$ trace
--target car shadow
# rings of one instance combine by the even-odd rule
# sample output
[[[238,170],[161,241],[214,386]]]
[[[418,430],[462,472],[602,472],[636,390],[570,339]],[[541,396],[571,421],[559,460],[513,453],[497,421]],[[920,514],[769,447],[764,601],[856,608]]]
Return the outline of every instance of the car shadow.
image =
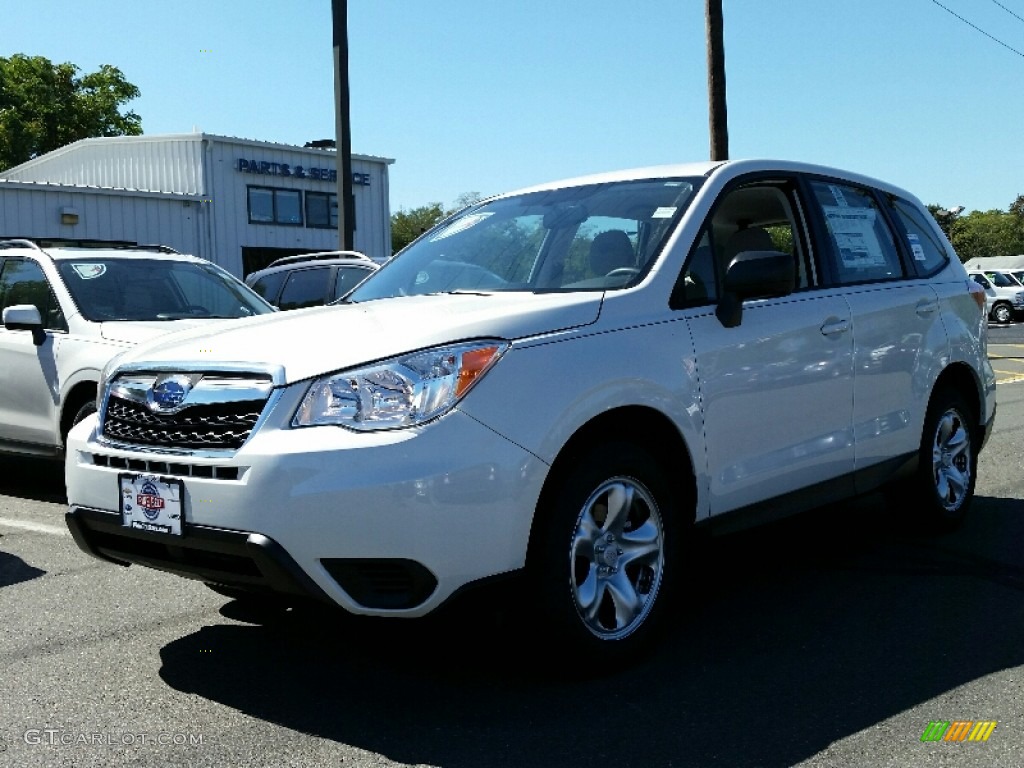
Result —
[[[207,626],[162,648],[161,677],[173,688],[198,695],[283,726],[381,754],[396,762],[470,768],[481,766],[656,765],[791,766],[850,736],[983,675],[1024,663],[1024,649],[1016,640],[1024,631],[1024,570],[1017,564],[1016,545],[1024,535],[1024,500],[977,497],[969,520],[958,533],[931,537],[893,519],[893,510],[873,498],[811,513],[753,531],[699,542],[699,560],[679,603],[678,620],[653,655],[624,670],[568,670],[568,675],[554,674],[539,663],[529,609],[495,612],[490,607],[517,604],[496,598],[459,605],[440,622],[354,622],[329,611],[251,611],[235,601],[224,605],[223,615],[250,623]],[[888,736],[918,742],[927,721]],[[936,711],[937,720],[955,716]]]
[[[0,588],[32,580],[47,573],[43,570],[29,565],[18,556],[0,550]]]
[[[12,496],[44,502],[67,504],[63,462],[55,459],[41,459],[0,456],[0,495]]]

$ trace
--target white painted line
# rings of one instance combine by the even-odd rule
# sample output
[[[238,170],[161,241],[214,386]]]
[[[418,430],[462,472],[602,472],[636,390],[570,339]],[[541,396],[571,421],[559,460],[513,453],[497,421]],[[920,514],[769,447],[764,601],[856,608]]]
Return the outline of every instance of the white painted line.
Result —
[[[5,526],[25,530],[53,535],[68,536],[70,531],[66,528],[28,521],[0,518],[0,526]]]

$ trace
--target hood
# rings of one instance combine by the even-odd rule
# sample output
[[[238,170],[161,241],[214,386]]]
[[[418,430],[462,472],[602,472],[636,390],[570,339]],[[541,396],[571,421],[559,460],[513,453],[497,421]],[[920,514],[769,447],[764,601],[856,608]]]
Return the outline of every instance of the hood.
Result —
[[[102,338],[110,341],[134,345],[150,340],[158,336],[186,329],[190,329],[202,324],[208,324],[212,322],[223,322],[223,320],[195,319],[181,319],[170,321],[109,321],[101,323],[100,332]]]
[[[290,311],[221,322],[213,328],[198,328],[174,334],[134,348],[120,362],[128,368],[134,363],[171,370],[201,368],[212,363],[218,368],[277,369],[288,383],[434,346],[474,338],[519,339],[583,326],[595,322],[600,312],[602,293],[536,293],[453,294],[403,297]]]

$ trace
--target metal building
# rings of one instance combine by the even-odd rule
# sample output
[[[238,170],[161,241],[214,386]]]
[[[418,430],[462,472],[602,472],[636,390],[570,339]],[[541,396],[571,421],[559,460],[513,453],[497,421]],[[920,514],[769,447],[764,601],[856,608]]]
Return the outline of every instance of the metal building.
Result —
[[[84,139],[0,173],[0,237],[26,237],[49,242],[70,243],[162,244],[212,260],[240,277],[260,268],[275,258],[304,252],[337,249],[337,154],[332,148],[320,148],[321,141],[302,147],[200,133]],[[355,219],[354,246],[376,260],[382,261],[391,255],[388,168],[393,159],[353,154],[352,164]]]

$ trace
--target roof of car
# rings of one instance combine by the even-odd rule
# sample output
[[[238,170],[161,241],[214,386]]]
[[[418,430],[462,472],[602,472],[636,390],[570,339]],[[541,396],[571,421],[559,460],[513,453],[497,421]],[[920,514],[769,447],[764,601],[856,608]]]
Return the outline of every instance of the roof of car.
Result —
[[[916,199],[913,194],[888,182],[862,174],[833,167],[802,162],[773,159],[737,159],[721,161],[709,161],[641,167],[564,179],[524,188],[501,194],[494,197],[506,197],[525,193],[598,183],[647,179],[691,177],[706,177],[723,172],[732,175],[765,171],[791,172],[843,178],[907,197]]]
[[[275,260],[269,264],[267,268],[307,261],[318,261],[335,259],[340,260],[353,260],[371,262],[372,260],[360,251],[354,251],[343,250],[341,251],[328,251],[298,254],[284,257]]]
[[[184,261],[205,261],[193,255],[181,253],[166,245],[142,245],[119,247],[86,247],[64,246],[42,247],[32,241],[23,239],[0,240],[0,253],[12,249],[34,251],[47,256],[56,261],[72,259],[93,258],[111,259],[150,258]]]
[[[245,278],[246,284],[251,285],[257,280],[267,275],[279,272],[292,270],[297,267],[310,266],[335,266],[356,267],[364,269],[375,269],[380,266],[368,257],[358,252],[334,252],[301,254],[276,260],[267,267],[249,274]],[[338,255],[340,254],[356,254],[354,255]]]

